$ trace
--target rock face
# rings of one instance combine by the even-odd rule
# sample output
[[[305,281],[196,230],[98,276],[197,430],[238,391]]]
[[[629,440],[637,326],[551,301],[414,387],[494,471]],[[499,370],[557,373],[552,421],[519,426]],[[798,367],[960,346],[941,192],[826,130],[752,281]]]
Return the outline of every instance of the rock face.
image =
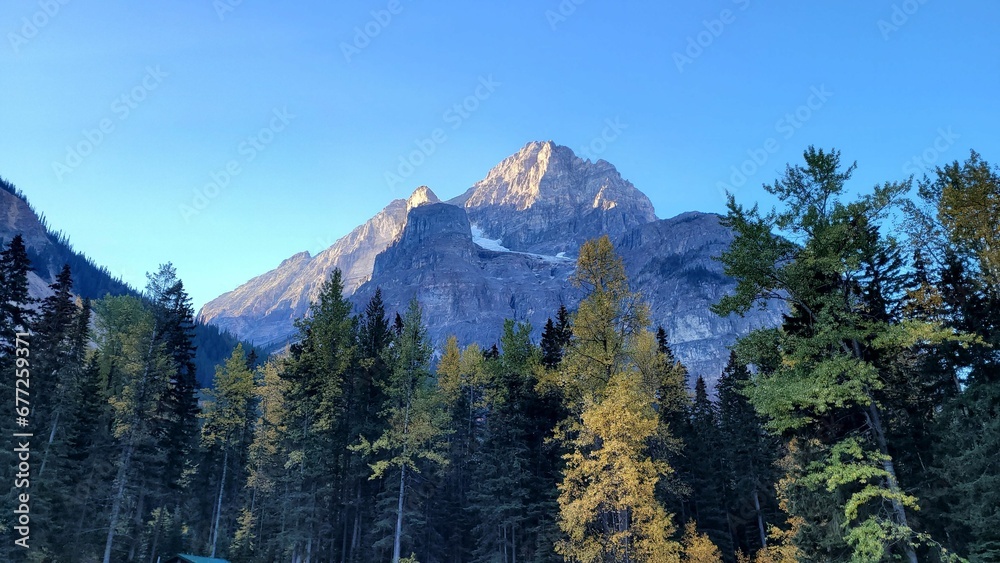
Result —
[[[372,279],[361,287],[352,297],[357,309],[363,308],[377,288],[381,288],[387,311],[405,311],[409,301],[415,297],[420,303],[433,340],[440,343],[450,335],[455,334],[463,345],[473,342],[488,345],[497,341],[505,319],[527,320],[539,330],[548,316],[552,316],[561,304],[575,303],[579,299],[567,280],[576,263],[566,258],[549,258],[531,254],[488,250],[475,244],[466,212],[460,207],[447,204],[435,204],[417,208],[411,211],[400,239],[376,258]]]
[[[535,141],[506,159],[462,195],[443,204],[426,188],[420,188],[407,200],[395,200],[380,213],[315,258],[304,252],[288,259],[277,268],[206,304],[199,316],[262,346],[279,347],[295,336],[294,319],[302,316],[335,266],[344,271],[345,289],[359,312],[379,287],[388,312],[404,311],[412,298],[419,299],[431,336],[439,346],[452,333],[464,344],[476,342],[486,347],[499,340],[504,319],[530,322],[537,340],[548,316],[554,316],[560,305],[574,309],[583,295],[568,282],[580,246],[587,240],[607,233],[623,258],[633,287],[639,290],[650,304],[653,323],[665,326],[674,351],[692,372],[714,383],[728,358],[727,346],[751,329],[780,323],[779,310],[755,311],[745,318],[719,318],[708,308],[736,285],[723,275],[721,264],[712,258],[727,248],[733,236],[713,214],[689,213],[658,221],[649,200],[605,161],[592,162],[576,157],[569,148]]]
[[[728,360],[727,348],[734,343],[737,337],[757,328],[777,326],[781,321],[781,312],[776,306],[765,310],[752,310],[744,317],[735,316],[719,317],[708,309],[724,295],[735,289],[735,281],[725,276],[721,263],[714,259],[729,247],[734,235],[719,223],[719,215],[691,212],[644,225],[627,234],[617,244],[618,252],[623,258],[632,288],[638,289],[649,304],[653,321],[664,326],[675,355],[686,365],[692,374],[703,375],[711,384],[717,379]]]
[[[652,205],[647,196],[621,177],[613,165],[603,160],[594,163],[577,157],[572,150],[549,142],[531,142],[517,153],[504,160],[464,194],[448,202],[464,206],[472,222],[490,239],[499,239],[502,245],[512,250],[552,255],[562,252],[573,254],[586,240],[606,234],[615,240],[632,229],[656,219]]]
[[[346,293],[352,293],[371,276],[376,255],[386,249],[400,234],[409,210],[417,206],[440,201],[428,187],[420,187],[407,199],[395,200],[364,224],[356,228],[329,248],[313,257],[307,251],[297,254],[285,260],[275,269],[250,280],[234,290],[220,296],[204,305],[199,314],[200,319],[212,323],[262,347],[280,347],[294,335],[294,320],[303,316],[334,268],[339,268],[343,274]]]

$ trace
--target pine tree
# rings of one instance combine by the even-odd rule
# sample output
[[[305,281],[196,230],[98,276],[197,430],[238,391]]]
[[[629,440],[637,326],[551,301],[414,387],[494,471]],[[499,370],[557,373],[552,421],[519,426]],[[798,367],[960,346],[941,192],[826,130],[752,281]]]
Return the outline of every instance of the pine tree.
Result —
[[[996,492],[1000,486],[997,446],[1000,442],[1000,425],[996,424],[1000,394],[1000,319],[1000,257],[996,245],[1000,242],[996,227],[1000,212],[1000,172],[973,151],[967,161],[948,164],[922,180],[919,191],[924,207],[911,206],[908,224],[913,244],[926,249],[933,265],[910,296],[923,318],[940,318],[952,329],[977,336],[979,340],[963,347],[950,342],[928,347],[920,357],[925,393],[935,399],[930,413],[934,442],[920,452],[920,470],[929,464],[932,468],[921,490],[934,502],[929,512],[942,517],[936,523],[952,549],[968,553],[973,561],[986,561],[1000,557],[1000,514]],[[924,281],[936,278],[934,286]]]
[[[780,514],[775,495],[775,487],[778,476],[775,472],[775,464],[781,456],[781,442],[766,431],[765,422],[756,412],[745,395],[751,376],[747,368],[733,352],[716,388],[718,397],[719,429],[727,443],[724,451],[727,477],[732,486],[732,496],[729,502],[729,509],[739,550],[752,554],[767,545],[768,528],[778,523]]]
[[[249,494],[244,496],[243,504],[230,548],[231,555],[234,559],[241,558],[252,561],[271,561],[284,551],[280,533],[284,512],[281,486],[285,476],[283,449],[281,441],[286,432],[287,414],[285,400],[287,381],[281,378],[278,364],[272,360],[260,367],[256,376],[252,402],[256,406],[252,439],[248,447],[246,468],[247,474],[246,484]]]
[[[167,425],[156,407],[165,401],[175,374],[172,360],[166,353],[163,346],[156,343],[154,315],[137,299],[130,297],[107,297],[99,303],[99,346],[103,353],[103,377],[111,391],[113,447],[108,453],[116,459],[116,474],[112,483],[109,523],[103,554],[104,563],[128,557],[127,552],[136,550],[139,533],[136,527],[145,523],[147,514],[142,508],[150,476],[160,475],[167,460],[160,446],[164,429]],[[132,542],[125,554],[116,555],[115,539],[119,531]],[[130,522],[123,521],[125,506],[133,501],[139,504]]]
[[[548,368],[553,369],[557,367],[562,358],[562,348],[559,344],[556,327],[551,318],[548,318],[544,327],[541,338],[541,346],[543,357],[543,364]]]
[[[694,398],[691,404],[689,441],[685,445],[689,484],[691,491],[689,502],[691,518],[697,523],[697,527],[711,538],[712,542],[731,557],[735,550],[727,507],[732,492],[724,454],[729,444],[720,432],[717,407],[709,398],[706,382],[699,376],[696,381]]]
[[[71,528],[75,493],[68,441],[77,423],[82,422],[73,417],[75,407],[77,384],[85,368],[82,348],[85,344],[86,332],[79,334],[81,324],[89,321],[89,308],[80,311],[73,297],[70,271],[66,265],[50,287],[53,293],[41,302],[33,342],[33,364],[32,385],[34,393],[33,421],[37,424],[36,435],[42,437],[41,456],[34,482],[36,487],[35,506],[38,517],[49,523],[38,535],[39,543],[61,556],[67,556],[62,539],[65,533]]]
[[[333,549],[332,530],[337,528],[335,507],[342,502],[343,484],[350,437],[345,434],[346,427],[344,417],[347,411],[346,387],[350,373],[357,359],[357,344],[350,304],[343,295],[342,274],[335,268],[324,284],[317,299],[311,306],[309,315],[298,323],[301,340],[292,347],[281,375],[288,381],[286,401],[287,409],[287,440],[289,476],[289,512],[286,534],[291,557],[308,557]]]
[[[0,327],[6,335],[18,330],[25,330],[30,328],[32,317],[32,311],[31,307],[35,300],[29,296],[27,273],[33,270],[22,236],[18,233],[8,244],[0,254]],[[11,354],[14,346],[6,338],[2,344],[4,353]]]
[[[226,509],[235,505],[232,499],[225,499],[227,491],[239,490],[243,487],[233,487],[231,483],[242,484],[243,468],[237,463],[243,459],[250,438],[247,434],[247,421],[253,411],[254,380],[252,372],[248,369],[245,352],[239,344],[224,366],[217,367],[212,389],[206,391],[205,409],[202,415],[202,447],[213,453],[216,460],[221,450],[221,460],[211,468],[220,473],[215,501],[215,505],[210,537],[210,557],[215,557],[220,545],[225,546],[229,543],[220,543],[221,528],[230,528],[226,519],[235,511]]]
[[[384,479],[391,475],[397,480],[396,491],[395,520],[392,533],[392,563],[399,563],[402,556],[407,522],[406,509],[413,475],[445,465],[447,459],[443,454],[447,415],[440,400],[436,395],[430,371],[432,348],[422,321],[420,307],[414,299],[410,304],[394,346],[387,351],[387,362],[393,371],[386,392],[388,399],[384,414],[387,425],[385,432],[373,443],[363,438],[358,449],[367,455],[373,455],[377,460],[372,465],[372,478]]]
[[[151,302],[156,328],[156,344],[163,346],[165,351],[172,359],[174,375],[170,383],[170,389],[163,404],[157,406],[163,418],[171,422],[162,437],[166,454],[170,459],[179,461],[188,459],[194,450],[196,442],[198,408],[196,395],[197,385],[195,362],[196,349],[194,345],[195,331],[193,306],[172,264],[167,263],[160,266],[156,274],[147,274],[146,298]],[[163,495],[176,497],[162,500],[176,506],[178,502],[180,479],[185,468],[183,463],[170,463],[162,477]]]

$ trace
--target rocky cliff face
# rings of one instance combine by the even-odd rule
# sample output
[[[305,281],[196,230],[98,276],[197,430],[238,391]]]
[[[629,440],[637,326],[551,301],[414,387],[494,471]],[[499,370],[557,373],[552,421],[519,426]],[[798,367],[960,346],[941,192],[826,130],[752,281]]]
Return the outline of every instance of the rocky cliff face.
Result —
[[[664,326],[675,355],[686,365],[691,373],[702,375],[712,384],[717,379],[728,360],[728,347],[735,343],[736,337],[757,328],[775,326],[781,322],[781,312],[775,307],[761,311],[752,309],[745,317],[734,316],[720,317],[710,311],[710,307],[724,295],[735,289],[735,281],[724,275],[722,265],[714,258],[727,249],[733,238],[731,231],[719,224],[719,215],[692,212],[647,224],[635,229],[618,241],[617,248],[625,263],[630,283],[640,291],[650,306],[653,322]]]
[[[376,288],[380,288],[388,311],[405,311],[409,301],[416,297],[421,304],[433,340],[440,343],[450,335],[455,334],[463,345],[476,342],[486,346],[498,340],[504,320],[508,318],[530,322],[539,330],[562,304],[570,305],[579,299],[567,280],[575,262],[564,258],[550,258],[525,253],[489,250],[475,244],[467,214],[462,208],[447,204],[435,204],[414,209],[399,240],[377,257],[372,278],[351,297],[359,311],[373,295]]]
[[[334,268],[339,268],[343,274],[346,292],[350,294],[371,277],[376,256],[401,234],[409,209],[440,200],[428,187],[420,187],[407,199],[394,200],[375,216],[340,239],[329,248],[315,256],[303,252],[286,259],[275,269],[250,280],[234,290],[222,295],[206,304],[199,313],[199,319],[212,323],[262,347],[282,346],[294,333],[294,320],[303,316]]]
[[[570,149],[547,142],[535,142],[506,159],[462,195],[442,204],[427,188],[420,188],[407,200],[395,200],[380,213],[315,258],[304,252],[285,261],[281,266],[206,304],[200,316],[260,345],[277,347],[294,337],[294,319],[302,316],[335,266],[344,271],[345,289],[359,311],[380,287],[388,312],[404,311],[412,297],[420,300],[432,338],[440,345],[452,333],[464,344],[476,342],[486,346],[498,341],[505,318],[530,322],[537,340],[547,318],[554,315],[561,304],[573,310],[582,296],[569,282],[578,249],[587,240],[607,233],[623,257],[632,283],[649,301],[654,324],[664,325],[677,356],[696,374],[714,382],[728,358],[727,347],[748,330],[780,322],[777,310],[754,312],[746,318],[718,318],[708,308],[735,285],[713,258],[727,248],[733,237],[714,214],[688,213],[666,220],[657,220],[649,200],[605,161],[591,162],[576,157]]]
[[[502,245],[512,250],[552,255],[562,252],[572,254],[587,240],[607,233],[614,241],[635,227],[656,220],[652,205],[647,196],[621,177],[613,165],[603,160],[592,162],[577,157],[572,150],[549,142],[531,142],[517,153],[504,160],[464,194],[449,202],[464,206],[472,222],[490,239],[499,239]]]

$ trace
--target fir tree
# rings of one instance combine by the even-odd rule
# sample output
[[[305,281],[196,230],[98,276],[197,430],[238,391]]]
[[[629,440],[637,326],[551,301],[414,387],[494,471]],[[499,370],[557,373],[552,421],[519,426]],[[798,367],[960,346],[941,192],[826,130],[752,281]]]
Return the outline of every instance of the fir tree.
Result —
[[[395,523],[393,527],[391,559],[393,563],[399,563],[403,553],[404,538],[407,533],[404,528],[409,520],[406,513],[413,475],[420,475],[426,470],[432,470],[446,463],[447,459],[443,454],[447,415],[439,398],[435,395],[430,371],[431,347],[421,316],[419,305],[414,299],[410,304],[394,346],[387,350],[387,361],[392,370],[386,391],[388,398],[384,414],[388,429],[373,443],[363,439],[357,449],[378,459],[372,465],[372,478],[396,478]]]

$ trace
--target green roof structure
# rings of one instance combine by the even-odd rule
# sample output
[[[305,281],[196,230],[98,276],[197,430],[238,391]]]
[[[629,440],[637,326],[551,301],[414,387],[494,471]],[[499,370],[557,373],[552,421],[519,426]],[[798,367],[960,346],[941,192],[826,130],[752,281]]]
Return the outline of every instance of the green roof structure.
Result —
[[[228,560],[216,558],[205,557],[186,554],[179,554],[166,561],[166,563],[230,563]]]

